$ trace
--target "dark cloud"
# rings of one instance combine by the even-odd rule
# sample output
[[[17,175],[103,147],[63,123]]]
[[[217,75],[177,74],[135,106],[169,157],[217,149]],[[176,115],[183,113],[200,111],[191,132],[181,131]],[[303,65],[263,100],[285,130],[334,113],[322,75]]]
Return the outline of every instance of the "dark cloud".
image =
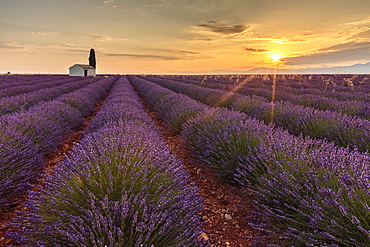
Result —
[[[260,52],[268,52],[268,50],[262,49],[248,48],[244,48],[246,51],[259,53]]]
[[[204,28],[209,31],[212,32],[229,35],[230,34],[235,34],[244,32],[246,30],[250,29],[250,26],[244,24],[228,25],[223,25],[222,23],[214,21],[209,21],[202,24],[196,26],[199,27]]]
[[[204,37],[201,37],[197,38],[190,38],[186,40],[189,41],[200,41],[211,42],[216,40],[212,38],[210,38]]]
[[[198,52],[197,52],[182,50],[175,50],[172,52],[175,52],[181,54],[196,55],[202,54]]]
[[[301,34],[301,36],[312,36],[314,34],[312,33],[305,33]]]
[[[368,60],[370,56],[370,42],[357,43],[353,42],[348,42],[350,43],[339,44],[324,48],[319,49],[317,53],[310,55],[289,58],[289,57],[285,58],[286,65],[292,65],[311,64],[324,63],[343,62],[357,60]]]

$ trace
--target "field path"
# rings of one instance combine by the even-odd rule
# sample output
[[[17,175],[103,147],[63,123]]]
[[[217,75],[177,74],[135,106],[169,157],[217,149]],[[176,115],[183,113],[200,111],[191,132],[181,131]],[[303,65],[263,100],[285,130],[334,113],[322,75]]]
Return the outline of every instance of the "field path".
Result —
[[[189,154],[183,146],[183,141],[181,136],[170,132],[169,130],[156,115],[147,105],[145,101],[139,96],[146,111],[159,128],[164,136],[167,145],[176,156],[182,160],[187,171],[190,176],[190,180],[199,189],[199,195],[203,198],[205,211],[201,214],[203,222],[204,233],[200,236],[211,242],[211,246],[242,247],[251,246],[253,237],[261,236],[262,234],[248,225],[249,221],[246,217],[250,216],[250,212],[255,209],[252,194],[250,197],[242,196],[240,192],[220,180],[211,169],[203,165],[198,164],[195,160],[191,158]]]

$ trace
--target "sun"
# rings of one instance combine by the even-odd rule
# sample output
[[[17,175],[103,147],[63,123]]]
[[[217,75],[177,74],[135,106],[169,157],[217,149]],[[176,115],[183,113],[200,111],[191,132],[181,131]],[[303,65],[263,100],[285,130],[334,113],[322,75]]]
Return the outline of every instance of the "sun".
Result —
[[[280,54],[276,53],[272,55],[271,56],[271,60],[272,58],[273,62],[279,62],[280,60],[281,59],[285,57]]]

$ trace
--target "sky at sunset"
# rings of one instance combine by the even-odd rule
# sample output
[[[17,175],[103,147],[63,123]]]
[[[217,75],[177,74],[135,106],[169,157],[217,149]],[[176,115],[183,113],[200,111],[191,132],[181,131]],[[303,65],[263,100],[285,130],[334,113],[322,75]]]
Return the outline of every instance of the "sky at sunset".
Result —
[[[88,64],[89,48],[95,48],[97,63],[97,73],[114,73],[127,74],[158,73],[177,74],[238,73],[256,68],[303,69],[326,68],[370,63],[370,0],[312,0],[308,1],[292,0],[1,0],[0,15],[0,73],[68,73],[68,68],[77,63]]]

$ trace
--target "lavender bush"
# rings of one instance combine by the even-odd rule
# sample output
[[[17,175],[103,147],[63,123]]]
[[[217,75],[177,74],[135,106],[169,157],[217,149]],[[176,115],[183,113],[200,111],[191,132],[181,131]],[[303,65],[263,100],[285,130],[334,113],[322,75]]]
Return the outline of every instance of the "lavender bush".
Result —
[[[22,112],[24,113],[10,114],[0,117],[0,127],[2,136],[6,136],[12,132],[18,132],[25,136],[33,142],[33,145],[36,145],[41,153],[45,153],[53,151],[56,147],[59,142],[63,139],[63,134],[61,129],[50,121],[45,116],[35,115],[29,112]]]
[[[324,95],[325,91],[323,90],[317,90],[310,93],[302,93],[304,92],[301,88],[297,90],[292,85],[287,85],[284,80],[281,85],[278,77],[277,79],[276,92],[275,99],[278,101],[287,101],[299,105],[311,107],[321,110],[329,110],[350,115],[363,117],[369,119],[370,117],[370,103],[366,102],[365,98],[365,94],[358,95],[359,92],[348,94],[348,92],[341,92],[340,95],[343,96],[340,100],[333,97],[328,97]],[[205,82],[195,84],[200,86],[209,88],[229,90],[229,91],[251,96],[259,96],[264,98],[269,101],[271,101],[272,95],[272,87],[265,88],[262,84],[253,83],[253,78],[245,78],[240,82],[237,78],[235,83],[233,84],[224,77],[223,77],[212,80],[207,79]],[[185,83],[190,81],[181,80]],[[175,80],[180,81],[179,79],[175,78]]]
[[[157,112],[159,118],[168,126],[170,130],[176,133],[180,132],[184,123],[189,119],[194,117],[201,112],[207,109],[208,107],[184,95],[175,93],[173,91],[166,89],[151,82],[138,78],[132,76],[129,80],[138,91],[141,96],[145,99],[155,112]]]
[[[65,85],[69,83],[81,79],[79,78],[72,78],[67,76],[53,75],[48,76],[42,75],[35,75],[29,76],[23,75],[13,76],[0,76],[1,83],[0,86],[0,98],[5,97],[13,96],[19,94],[26,93],[34,91],[45,88],[48,88],[61,85]]]
[[[137,121],[130,122],[119,121],[107,124],[96,132],[86,136],[80,144],[74,148],[70,157],[54,170],[53,175],[47,176],[42,192],[32,193],[26,204],[29,211],[22,212],[12,225],[18,227],[20,231],[12,233],[11,237],[22,243],[34,246],[197,246],[203,245],[196,240],[201,231],[196,229],[200,224],[198,213],[201,209],[201,202],[194,189],[187,185],[187,176],[179,161],[172,156],[159,136],[152,130],[152,126],[147,126]]]
[[[350,149],[340,148],[331,143],[321,140],[315,140],[308,137],[296,137],[283,130],[269,127],[258,121],[252,119],[243,114],[224,109],[213,109],[185,123],[181,133],[191,154],[203,163],[213,167],[226,181],[236,183],[255,193],[257,205],[261,208],[260,216],[264,221],[255,221],[254,226],[259,229],[265,231],[272,236],[267,238],[275,241],[276,246],[369,246],[369,169],[370,156]],[[186,101],[179,99],[179,104]]]
[[[0,193],[0,206],[4,212],[12,209],[22,199],[20,196],[26,194],[36,180],[41,174],[44,168],[44,154],[54,151],[58,144],[75,128],[80,127],[83,123],[83,118],[81,112],[69,105],[58,101],[43,102],[26,110],[17,113],[7,114],[0,117],[0,146],[4,147],[1,151],[1,161],[0,186],[2,189]],[[114,82],[116,78],[111,79],[104,82],[102,79],[100,93],[106,92],[109,86]],[[78,94],[86,98],[89,91],[81,90]],[[98,99],[92,97],[92,101]],[[91,84],[93,88],[96,84]]]
[[[36,181],[39,172],[43,169],[42,165],[44,161],[44,158],[32,141],[22,133],[11,128],[7,129],[2,129],[0,136],[0,189],[0,213],[6,212],[14,207],[22,200],[21,196],[28,190],[31,188],[31,182]]]
[[[11,210],[21,199],[20,195],[25,194],[31,187],[31,183],[35,182],[42,172],[44,168],[44,154],[53,151],[61,141],[77,127],[83,125],[83,119],[80,112],[74,108],[61,102],[45,102],[20,113],[8,114],[0,117],[0,142],[1,150],[0,187],[2,188],[0,194],[0,206],[4,211]]]
[[[32,107],[27,111],[30,114],[37,116],[41,116],[52,122],[61,129],[64,136],[68,135],[74,130],[83,125],[84,119],[80,111],[73,107],[69,105],[62,102],[56,101],[50,101],[48,102],[43,102]]]
[[[255,200],[262,209],[263,215],[259,215],[265,220],[254,226],[271,233],[274,239],[281,239],[276,242],[276,246],[369,246],[370,242],[370,200],[369,171],[370,161],[369,156],[346,149],[335,147],[332,143],[318,142],[307,139],[290,146],[286,144],[284,149],[280,141],[276,141],[273,148],[275,155],[266,173],[260,177],[258,185],[252,189],[256,195]]]
[[[207,107],[195,101],[184,95],[178,94],[168,94],[157,101],[156,105],[154,106],[153,110],[157,112],[160,117],[169,128],[172,132],[178,133],[180,132],[184,123],[189,119],[194,117],[204,110]]]
[[[205,88],[194,85],[179,82],[170,80],[161,79],[149,78],[149,80],[163,87],[168,88],[178,93],[185,94],[196,100],[197,100],[205,104],[213,106],[217,106],[218,104],[224,100],[225,92],[226,91]],[[228,101],[229,101],[233,98],[232,97],[228,97]]]
[[[267,139],[272,129],[259,121],[251,118],[242,113],[230,111],[230,110],[220,108],[207,111],[206,114],[199,115],[184,124],[181,134],[184,139],[186,147],[195,158],[205,164],[213,168],[222,178],[231,183],[235,183],[235,176],[238,163],[246,166],[243,168],[245,181],[254,184],[258,182],[260,175],[265,173],[267,168],[264,161],[267,157],[266,151]]]
[[[95,106],[99,101],[108,91],[114,83],[118,78],[117,76],[110,76],[110,77],[102,79],[86,86],[82,88],[61,96],[55,99],[57,101],[63,102],[68,104],[74,107],[80,111],[85,118],[87,116],[93,112]]]
[[[254,193],[257,204],[261,209],[255,213],[264,220],[254,224],[256,228],[265,231],[272,236],[268,238],[276,241],[276,246],[367,246],[370,242],[369,234],[370,200],[370,155],[335,146],[332,142],[292,136],[288,132],[277,129],[273,129],[241,114],[223,109],[218,109],[209,112],[186,123],[181,133],[189,150],[199,161],[212,167],[227,181],[238,184]]]
[[[370,137],[369,133],[370,129],[370,121],[356,117],[344,115],[331,111],[323,111],[315,110],[311,108],[294,105],[288,102],[277,102],[275,108],[275,124],[284,128],[294,135],[299,135],[301,134],[310,136],[314,138],[324,139],[335,142],[338,146],[346,147],[348,146],[354,149],[356,148],[361,151],[370,151]],[[265,123],[269,120],[265,119]]]
[[[166,88],[160,87],[155,87],[155,84],[148,81],[135,76],[127,76],[130,82],[138,92],[141,96],[141,97],[145,99],[148,106],[152,108],[157,102],[159,100],[163,97],[168,94],[172,94],[174,92]],[[153,87],[157,90],[153,91],[152,92]]]
[[[369,136],[370,124],[369,120],[353,117],[331,111],[321,111],[308,107],[304,107],[292,104],[288,102],[275,102],[275,110],[272,114],[271,108],[271,104],[259,98],[234,94],[224,91],[211,89],[175,81],[171,81],[160,79],[155,79],[149,78],[162,86],[167,87],[177,92],[184,93],[195,99],[207,104],[215,106],[227,106],[231,109],[247,113],[256,118],[263,121],[267,124],[271,121],[273,113],[274,124],[279,127],[286,129],[291,133],[297,136],[301,134],[317,138],[333,141],[337,144],[344,147],[358,148],[361,151],[369,151],[370,135]]]
[[[295,96],[310,94],[312,99],[316,99],[319,97],[329,97],[333,100],[337,99],[341,101],[362,101],[369,102],[367,92],[369,92],[369,78],[365,75],[286,75],[282,74],[272,75],[257,75],[254,74],[250,75],[192,75],[182,76],[166,75],[147,75],[143,77],[151,80],[151,78],[173,80],[215,89],[230,90],[240,92],[244,94],[248,94],[253,93],[267,98],[271,98],[271,88],[274,78],[276,79],[277,99],[282,100],[295,100]],[[282,99],[282,95],[288,96],[288,98]]]
[[[153,124],[151,119],[146,113],[139,99],[134,90],[125,76],[121,76],[117,81],[112,88],[109,95],[105,101],[104,104],[97,114],[93,119],[86,130],[85,134],[88,134],[97,130],[105,125],[105,124],[121,120],[123,121],[128,120],[132,120],[136,119],[148,124]]]
[[[86,79],[78,80],[78,81],[74,80],[69,83],[64,84],[55,86],[48,87],[46,84],[45,87],[35,91],[30,92],[2,98],[0,100],[0,114],[4,114],[16,112],[23,110],[26,110],[40,102],[52,100],[59,96],[70,92],[80,88],[91,82],[91,80]],[[96,81],[97,79],[93,79]]]

